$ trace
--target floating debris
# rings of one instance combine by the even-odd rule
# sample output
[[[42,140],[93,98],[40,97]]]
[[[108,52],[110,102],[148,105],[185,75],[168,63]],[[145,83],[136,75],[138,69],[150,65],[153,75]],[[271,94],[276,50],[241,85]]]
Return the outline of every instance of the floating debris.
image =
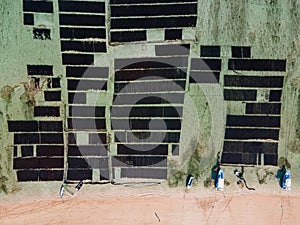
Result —
[[[158,220],[159,223],[160,221],[160,219],[157,213],[155,211],[155,215]]]

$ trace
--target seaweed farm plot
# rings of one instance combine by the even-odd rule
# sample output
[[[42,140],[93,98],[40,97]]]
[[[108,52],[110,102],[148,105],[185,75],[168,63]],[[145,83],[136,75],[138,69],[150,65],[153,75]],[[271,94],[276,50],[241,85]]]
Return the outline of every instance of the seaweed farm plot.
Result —
[[[265,165],[277,165],[278,157],[278,146],[280,126],[281,104],[281,96],[284,79],[283,73],[286,69],[286,60],[258,59],[251,59],[251,47],[242,47],[232,46],[232,57],[228,62],[228,70],[237,70],[242,72],[234,75],[224,74],[224,100],[229,102],[238,103],[242,103],[244,111],[238,114],[233,115],[229,114],[227,116],[224,145],[224,150],[222,156],[222,162],[230,164]],[[258,75],[250,75],[249,71],[253,73],[269,71],[273,74],[268,76]]]
[[[176,0],[157,0],[145,1],[141,0],[137,1],[125,0],[110,0],[111,24],[111,42],[120,43],[143,41],[148,41],[151,39],[149,33],[150,32],[155,29],[160,29],[164,32],[165,40],[182,40],[182,34],[185,27],[195,27],[197,19],[197,1],[193,0],[178,1]]]
[[[27,97],[27,105],[33,108],[33,120],[8,120],[8,131],[14,133],[14,138],[13,169],[16,170],[18,181],[43,181],[62,180],[64,172],[64,148],[63,127],[63,123],[60,112],[61,90],[61,79],[53,75],[53,65],[27,65],[27,73],[31,81],[24,84],[25,90],[26,91],[24,97]],[[41,91],[43,92],[44,97],[44,103],[39,105],[36,101],[35,98],[36,93]]]
[[[174,45],[155,45],[157,57],[125,59],[117,58],[115,63],[114,99],[111,114],[111,122],[114,133],[114,138],[117,145],[117,155],[112,157],[112,166],[114,178],[142,178],[163,179],[167,179],[167,154],[177,155],[178,151],[177,146],[180,140],[182,114],[186,80],[187,57],[189,53],[189,46],[181,47]],[[182,49],[182,51],[176,51],[176,49]]]

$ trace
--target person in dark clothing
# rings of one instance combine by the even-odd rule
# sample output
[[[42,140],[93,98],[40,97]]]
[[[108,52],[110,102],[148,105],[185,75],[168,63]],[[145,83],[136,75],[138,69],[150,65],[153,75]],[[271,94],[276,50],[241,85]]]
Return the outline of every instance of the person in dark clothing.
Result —
[[[211,170],[211,178],[214,179],[214,186],[217,187],[218,174],[221,168],[220,167],[219,163],[217,161],[216,165],[213,166]]]
[[[237,177],[238,178],[241,180],[245,179],[243,177],[243,172],[239,172],[236,168],[234,171],[234,173]]]
[[[279,179],[279,183],[281,188],[283,187],[283,179],[286,172],[285,164],[284,166],[283,164],[282,168],[277,171],[276,179],[277,177]]]
[[[237,184],[241,184],[239,183],[244,182],[245,185],[248,190],[256,190],[253,188],[249,188],[247,185],[246,181],[243,176],[244,171],[244,167],[242,167],[242,171],[241,172],[236,169],[235,168],[234,173],[239,180],[238,179]]]

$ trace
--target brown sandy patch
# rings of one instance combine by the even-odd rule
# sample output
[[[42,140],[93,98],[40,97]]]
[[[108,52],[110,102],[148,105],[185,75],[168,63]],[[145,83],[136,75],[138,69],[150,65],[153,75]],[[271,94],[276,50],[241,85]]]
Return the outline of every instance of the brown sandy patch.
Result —
[[[221,193],[215,193],[215,196],[205,197],[186,194],[178,196],[153,196],[106,196],[68,196],[62,199],[58,197],[35,200],[31,200],[2,203],[0,205],[0,218],[1,224],[73,224],[91,224],[132,225],[168,224],[172,225],[187,224],[213,224],[232,225],[236,224],[241,225],[264,224],[262,225],[296,224],[300,219],[300,196],[289,196],[287,192],[276,195],[258,194],[247,193],[236,195],[225,195]]]

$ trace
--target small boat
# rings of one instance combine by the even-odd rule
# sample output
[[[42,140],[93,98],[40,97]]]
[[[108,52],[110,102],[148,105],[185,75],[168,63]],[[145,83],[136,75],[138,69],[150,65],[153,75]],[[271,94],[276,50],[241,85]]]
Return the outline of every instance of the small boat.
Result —
[[[60,197],[62,198],[64,194],[64,185],[62,185],[60,189]]]
[[[77,191],[81,189],[79,188],[81,188],[83,184],[83,180],[81,180],[76,186],[75,188]]]
[[[291,190],[291,177],[290,170],[287,170],[285,174],[284,175],[282,183],[282,188],[285,190]]]
[[[216,185],[216,190],[221,191],[225,190],[224,189],[224,173],[222,169],[220,169],[218,173]]]
[[[194,179],[195,178],[191,175],[188,176],[188,181],[186,187],[188,188],[186,189],[190,189],[192,185]]]

